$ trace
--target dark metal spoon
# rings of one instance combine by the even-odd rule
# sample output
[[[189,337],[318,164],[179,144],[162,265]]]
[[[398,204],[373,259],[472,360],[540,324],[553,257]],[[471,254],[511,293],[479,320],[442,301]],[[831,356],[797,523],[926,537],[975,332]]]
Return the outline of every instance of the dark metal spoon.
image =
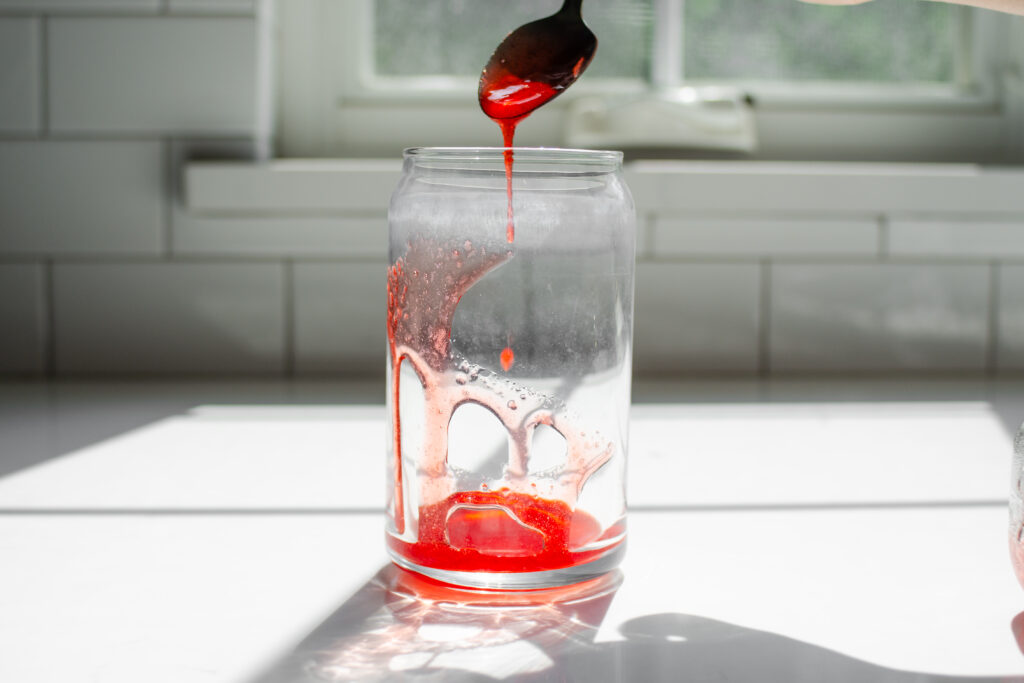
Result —
[[[585,70],[594,56],[597,46],[597,38],[583,22],[581,14],[582,0],[566,0],[560,10],[551,16],[525,24],[511,32],[499,45],[482,71],[478,91],[480,106],[489,117],[496,120],[521,119],[568,88]]]

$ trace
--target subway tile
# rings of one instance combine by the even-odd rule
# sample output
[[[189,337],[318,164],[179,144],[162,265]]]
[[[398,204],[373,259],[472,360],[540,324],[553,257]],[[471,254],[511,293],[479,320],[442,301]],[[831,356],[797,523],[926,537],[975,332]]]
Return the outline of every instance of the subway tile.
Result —
[[[386,351],[385,321],[386,317],[385,259],[372,263],[314,264],[299,264],[295,266],[295,368],[298,373],[336,372],[382,375],[385,367]]]
[[[0,9],[13,9],[43,11],[49,12],[56,11],[84,12],[95,11],[105,12],[112,11],[133,11],[156,12],[160,7],[160,0],[0,0]]]
[[[179,12],[184,13],[219,13],[242,14],[254,14],[259,2],[274,2],[278,0],[169,0],[169,10],[173,13]]]
[[[313,217],[280,217],[270,216],[228,217],[202,216],[179,211],[174,214],[174,234],[173,249],[176,254],[206,254],[317,257],[385,257],[387,253],[387,223],[385,218]]]
[[[250,18],[137,17],[133,18],[58,18],[51,21],[49,40],[50,90],[49,94],[51,129],[60,132],[155,132],[252,133],[255,125],[255,53],[256,23]]]
[[[45,370],[44,329],[46,315],[43,290],[43,267],[37,264],[0,264],[0,344],[0,374],[40,374]]]
[[[980,371],[985,368],[988,329],[989,273],[987,267],[957,265],[875,264],[793,264],[772,266],[769,350],[771,371],[836,371],[963,370]]]
[[[387,224],[385,214],[391,189],[398,179],[396,164],[345,160],[326,164],[342,175],[326,172],[320,161],[259,163],[251,161],[252,147],[247,142],[184,140],[174,143],[171,154],[176,171],[172,176],[172,245],[176,254],[210,254],[300,257],[360,257],[385,259],[387,252]],[[358,216],[344,215],[343,210],[358,211]]]
[[[87,142],[9,141],[0,144],[0,253],[17,254],[51,253],[64,254],[117,253],[154,254],[160,250],[164,200],[163,156],[159,142]]]
[[[973,164],[936,164],[714,161],[652,161],[633,161],[626,167],[626,177],[639,208],[645,211],[734,211],[739,204],[747,211],[785,212],[797,207],[804,211],[827,213],[843,212],[912,213],[935,212],[1024,212],[1024,193],[1019,192],[1024,174],[1019,168],[980,167]]]
[[[55,271],[56,358],[58,372],[69,374],[143,373],[166,374],[276,373],[283,371],[284,337],[283,267],[278,264],[152,262],[148,263],[58,264]]]
[[[634,368],[638,375],[669,372],[754,372],[758,366],[758,347],[760,268],[753,264],[690,264],[642,263],[637,266],[634,342]]]
[[[998,323],[997,356],[998,370],[1024,370],[1024,266],[1016,265],[1001,265],[999,269]]]
[[[38,20],[29,18],[0,18],[0,132],[36,132],[40,126],[40,83],[41,67],[39,55],[39,42],[40,28]]]
[[[889,223],[889,252],[894,255],[911,255],[989,258],[1024,257],[1024,216],[1012,220],[963,219],[955,220],[893,217]]]
[[[189,209],[202,212],[272,211],[284,212],[335,211],[381,211],[387,208],[391,195],[401,179],[401,161],[397,159],[331,159],[289,160],[285,159],[262,163],[230,161],[191,161],[186,163],[183,170],[184,186],[183,195]]]
[[[638,260],[647,260],[652,256],[653,248],[653,239],[652,241],[654,219],[652,216],[642,213],[638,213],[636,217],[635,242],[635,258]]]
[[[868,218],[854,219],[820,218],[744,218],[707,216],[682,218],[662,217],[655,220],[654,249],[656,255],[683,256],[721,255],[751,257],[789,255],[798,256],[832,254],[855,255],[875,254],[878,250],[878,223]]]

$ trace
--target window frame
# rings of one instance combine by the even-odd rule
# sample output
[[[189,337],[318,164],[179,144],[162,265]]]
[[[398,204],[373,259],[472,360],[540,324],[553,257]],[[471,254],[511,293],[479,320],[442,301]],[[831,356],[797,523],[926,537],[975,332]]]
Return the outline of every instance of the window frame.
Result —
[[[582,97],[607,96],[660,97],[690,86],[728,85],[752,96],[760,146],[753,159],[804,159],[1013,163],[1024,161],[1024,46],[1024,18],[961,6],[961,39],[970,45],[965,63],[958,64],[956,85],[811,82],[709,81],[682,79],[681,16],[685,0],[655,0],[655,23],[651,83],[638,79],[584,79],[544,109],[551,112],[537,141],[558,146],[568,104]],[[467,131],[466,144],[497,144],[493,131],[477,110],[475,77],[385,77],[373,73],[373,0],[280,0],[288,9],[278,8],[275,35],[280,52],[276,61],[276,146],[280,156],[393,156],[396,150],[388,145],[387,119],[399,119],[407,140],[442,141],[453,126],[443,119],[455,116]],[[322,69],[319,64],[349,64],[348,68]],[[843,141],[825,148],[815,141]],[[934,129],[933,139],[920,134]]]

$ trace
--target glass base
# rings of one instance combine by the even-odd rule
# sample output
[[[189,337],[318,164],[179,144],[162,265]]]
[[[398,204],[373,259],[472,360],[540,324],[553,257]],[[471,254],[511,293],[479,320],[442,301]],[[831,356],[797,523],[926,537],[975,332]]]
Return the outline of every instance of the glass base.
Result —
[[[586,563],[558,569],[533,572],[472,572],[447,570],[417,565],[388,547],[389,554],[394,563],[403,568],[441,582],[453,585],[488,590],[532,590],[571,585],[595,579],[615,569],[620,563],[625,551],[624,539],[599,557]]]

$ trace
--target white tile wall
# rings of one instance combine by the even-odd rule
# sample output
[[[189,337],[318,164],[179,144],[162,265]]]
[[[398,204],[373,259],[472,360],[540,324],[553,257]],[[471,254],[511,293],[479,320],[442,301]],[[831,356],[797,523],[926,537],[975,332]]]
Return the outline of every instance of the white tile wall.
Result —
[[[398,159],[183,166],[184,158],[250,159],[254,150],[258,0],[0,0],[0,373],[45,372],[54,359],[57,373],[259,373],[382,372],[383,288],[370,284],[381,275],[386,252],[384,211],[399,174]],[[1024,368],[1024,185],[1022,171],[961,165],[828,164],[640,161],[626,166],[639,214],[636,339],[636,374],[895,370],[919,372]],[[452,141],[487,132],[488,121],[451,119]],[[399,113],[372,108],[359,111],[359,120]],[[360,125],[343,134],[358,150]],[[46,283],[54,283],[53,309]]]
[[[1024,213],[1024,193],[1020,192],[1020,171],[1013,169],[987,168],[969,164],[904,164],[757,162],[698,162],[638,161],[628,170],[627,177],[638,205],[660,211],[760,211],[777,213],[799,211],[834,214],[838,212],[904,213],[915,212],[983,212]]]
[[[769,256],[846,254],[861,255],[876,254],[879,249],[879,227],[877,221],[867,217],[859,219],[815,218],[811,217],[769,218],[754,216],[744,218],[711,216],[682,218],[669,216],[656,219],[654,230],[654,250],[660,255],[699,256],[715,255],[764,257]]]
[[[44,277],[42,265],[33,264],[0,264],[0,374],[39,374],[45,370],[45,311],[43,287]]]
[[[399,177],[398,162],[392,161],[254,164],[250,162],[227,161],[188,166],[172,180],[183,183],[175,192],[172,213],[172,246],[175,254],[236,255],[305,257],[361,257],[384,260],[387,253],[386,206]],[[177,162],[194,155],[215,155],[239,158],[252,153],[247,145],[185,141],[175,144],[172,156]],[[331,168],[349,170],[341,177],[309,172],[309,168],[323,168],[325,163]],[[234,207],[249,206],[241,216]]]
[[[386,334],[385,329],[386,307],[385,283],[386,261],[382,258],[372,263],[302,264],[295,266],[295,370],[302,375],[324,372],[380,375],[384,372],[386,353]]]
[[[0,143],[0,254],[153,254],[159,251],[162,238],[165,187],[162,148],[158,142],[103,142],[9,141]]]
[[[773,371],[834,371],[985,370],[987,361],[989,272],[985,266],[893,264],[780,264],[772,267],[770,321],[770,366]]]
[[[127,11],[131,12],[146,11],[156,12],[160,6],[160,0],[0,0],[0,9],[14,9],[50,12],[55,11],[87,12],[96,11]]]
[[[255,125],[255,21],[248,18],[219,18],[121,17],[117,18],[59,18],[51,20],[49,31],[49,93],[51,129],[63,132],[145,132],[252,133]]]
[[[366,212],[381,213],[386,210],[392,194],[401,178],[401,160],[284,160],[258,164],[227,161],[192,164],[184,169],[184,195],[191,210],[199,212],[237,212],[240,206],[249,211],[298,212]]]
[[[55,267],[56,358],[57,372],[69,374],[152,373],[280,373],[285,366],[284,349],[285,332],[283,266],[279,264],[239,263],[112,263],[62,264]]]
[[[1003,219],[995,220],[985,217],[962,218],[953,220],[940,218],[910,218],[894,217],[889,224],[889,252],[894,255],[933,256],[945,256],[959,258],[1011,258],[1024,256],[1024,215],[1014,219]]]
[[[668,372],[754,372],[758,366],[758,346],[760,270],[756,264],[696,264],[640,263],[637,269],[634,350],[634,366],[637,374]]]
[[[256,9],[257,3],[261,1],[272,2],[276,0],[169,0],[169,8],[171,12],[204,13],[202,12],[222,13],[252,14]]]
[[[1004,265],[999,268],[998,322],[997,327],[998,331],[997,358],[999,369],[1017,371],[1024,370],[1024,265]]]
[[[40,121],[40,80],[41,74],[39,38],[40,34],[39,20],[28,18],[0,18],[0,132],[33,132],[39,129]]]
[[[383,259],[387,252],[387,224],[386,217],[370,218],[289,216],[285,217],[255,216],[245,218],[206,216],[177,211],[174,215],[174,254],[189,254],[309,257],[366,257]]]

